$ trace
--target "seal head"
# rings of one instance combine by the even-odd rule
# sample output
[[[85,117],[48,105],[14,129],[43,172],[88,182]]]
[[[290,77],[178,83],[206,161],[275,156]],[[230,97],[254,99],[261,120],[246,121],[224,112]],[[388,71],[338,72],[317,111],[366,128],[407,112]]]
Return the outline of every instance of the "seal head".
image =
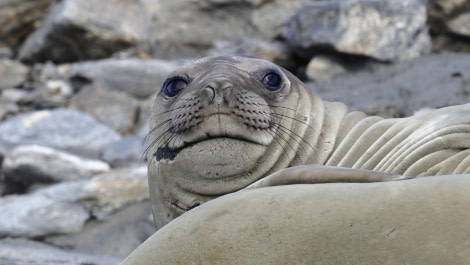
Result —
[[[208,57],[178,69],[169,75],[155,101],[149,137],[150,145],[148,151],[150,192],[154,208],[154,216],[158,227],[184,212],[215,197],[242,189],[264,176],[286,167],[296,159],[298,149],[306,133],[314,134],[314,128],[309,125],[312,111],[310,94],[291,73],[269,62],[260,59],[241,57]],[[303,147],[310,152],[315,150]]]

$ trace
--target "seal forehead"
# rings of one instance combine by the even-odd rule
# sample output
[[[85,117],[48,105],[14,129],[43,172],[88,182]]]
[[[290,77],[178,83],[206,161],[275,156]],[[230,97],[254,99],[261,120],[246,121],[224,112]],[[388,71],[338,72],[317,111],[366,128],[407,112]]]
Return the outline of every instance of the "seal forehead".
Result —
[[[201,59],[195,61],[179,69],[179,71],[184,72],[190,75],[193,75],[197,73],[209,73],[220,72],[217,70],[223,71],[227,69],[234,68],[238,71],[243,72],[253,72],[261,70],[261,69],[270,68],[278,69],[279,67],[272,63],[267,61],[255,58],[242,56],[216,56],[212,57],[208,57]]]

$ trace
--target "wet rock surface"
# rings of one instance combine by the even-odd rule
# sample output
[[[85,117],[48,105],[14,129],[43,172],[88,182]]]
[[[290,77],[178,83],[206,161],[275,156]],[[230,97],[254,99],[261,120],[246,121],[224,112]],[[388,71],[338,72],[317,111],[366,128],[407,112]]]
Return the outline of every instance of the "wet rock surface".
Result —
[[[425,108],[435,108],[470,102],[470,0],[353,0],[237,1],[147,0],[141,1],[107,0],[18,1],[6,0],[0,3],[0,155],[2,159],[0,181],[0,264],[117,264],[154,231],[149,205],[144,152],[153,101],[168,73],[185,62],[208,55],[240,54],[265,58],[289,69],[326,100],[344,102],[352,109],[386,117],[403,117]]]

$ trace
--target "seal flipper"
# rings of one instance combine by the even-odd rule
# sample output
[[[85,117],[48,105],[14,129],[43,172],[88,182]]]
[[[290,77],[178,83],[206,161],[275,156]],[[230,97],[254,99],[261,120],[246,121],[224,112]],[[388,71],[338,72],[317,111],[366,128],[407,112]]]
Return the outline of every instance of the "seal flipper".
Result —
[[[389,173],[368,170],[318,165],[300,165],[281,170],[259,180],[244,188],[245,189],[251,189],[263,187],[297,184],[314,184],[337,183],[358,183],[381,182],[403,180],[412,179],[412,177]]]

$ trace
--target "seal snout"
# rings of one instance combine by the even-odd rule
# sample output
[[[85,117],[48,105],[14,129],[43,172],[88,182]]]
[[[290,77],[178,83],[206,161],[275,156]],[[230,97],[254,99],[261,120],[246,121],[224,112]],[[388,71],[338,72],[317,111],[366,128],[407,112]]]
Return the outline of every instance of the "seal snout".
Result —
[[[229,103],[229,96],[230,92],[234,86],[232,81],[226,77],[216,77],[207,82],[203,88],[202,91],[207,97],[209,104],[215,104],[220,105]]]

